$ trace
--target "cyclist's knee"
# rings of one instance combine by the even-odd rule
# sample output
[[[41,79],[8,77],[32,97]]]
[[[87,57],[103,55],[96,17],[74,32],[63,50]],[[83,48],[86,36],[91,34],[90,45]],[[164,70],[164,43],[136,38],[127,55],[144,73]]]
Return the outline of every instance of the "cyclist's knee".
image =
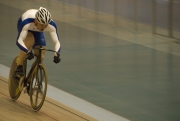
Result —
[[[16,61],[17,65],[22,65],[24,60],[26,56],[26,52],[25,54],[21,49],[18,57]]]

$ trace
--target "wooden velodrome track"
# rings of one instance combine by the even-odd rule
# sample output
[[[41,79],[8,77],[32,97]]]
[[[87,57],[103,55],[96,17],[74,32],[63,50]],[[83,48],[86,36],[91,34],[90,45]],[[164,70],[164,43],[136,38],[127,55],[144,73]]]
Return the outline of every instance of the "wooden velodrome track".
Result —
[[[80,99],[72,95],[66,94],[66,92],[63,92],[64,95],[65,93],[65,98],[62,96],[62,92],[57,91],[59,90],[53,88],[50,92],[47,89],[47,93],[51,92],[53,90],[55,93],[47,95],[46,100],[43,106],[39,112],[35,112],[31,109],[30,102],[29,98],[27,94],[22,93],[19,99],[15,102],[10,99],[9,95],[7,79],[8,77],[8,70],[4,71],[0,62],[0,101],[1,101],[0,106],[1,110],[0,111],[0,121],[19,121],[23,120],[34,121],[41,121],[39,120],[48,121],[92,121],[96,120],[103,121],[126,121],[128,120],[124,118],[107,110],[104,109],[93,104]],[[19,0],[15,1],[9,0],[3,1],[5,0],[0,0],[1,11],[6,13],[1,14],[7,17],[9,17],[6,12],[10,12],[9,11],[5,11],[10,8],[12,12],[16,10],[13,9],[21,10],[25,10],[31,6],[31,7],[36,8],[40,6],[33,3],[36,2],[40,2],[42,6],[44,1],[46,0],[42,0],[41,2],[38,0],[33,0],[30,6],[29,1]],[[0,48],[1,52],[2,52],[6,51],[2,49],[3,45],[5,48],[5,44],[1,39],[0,44]],[[11,59],[6,59],[6,63],[11,63]],[[5,22],[6,24],[7,19],[3,18],[1,23]],[[59,12],[58,15],[56,15],[53,17],[62,18],[64,17],[59,17]],[[1,62],[5,58],[0,58]],[[52,0],[51,3],[52,3],[57,0]],[[49,87],[53,87],[52,86],[48,86],[48,89],[50,89]],[[13,16],[15,16],[15,13],[13,13]],[[74,20],[72,19],[67,19],[70,20]],[[15,44],[12,41],[13,45]],[[73,17],[75,16],[71,16],[69,17]],[[8,22],[8,26],[10,26],[9,24]],[[3,73],[2,75],[1,73],[2,71]],[[60,98],[60,100],[58,99],[56,98]],[[6,67],[9,68],[9,66]]]
[[[46,98],[46,99],[43,106],[39,112],[35,112],[31,109],[30,104],[29,96],[27,94],[21,93],[21,95],[17,101],[12,101],[10,98],[8,90],[8,84],[7,79],[1,76],[0,77],[0,105],[1,109],[0,114],[0,121],[43,121],[96,121],[96,120],[84,114],[73,109],[54,100],[47,97]]]

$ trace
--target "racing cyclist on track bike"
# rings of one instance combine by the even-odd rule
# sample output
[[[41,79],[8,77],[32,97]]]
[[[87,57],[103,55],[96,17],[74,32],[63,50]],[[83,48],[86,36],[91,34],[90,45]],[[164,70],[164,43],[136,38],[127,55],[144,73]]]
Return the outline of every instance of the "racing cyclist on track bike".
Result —
[[[57,31],[57,27],[55,23],[51,18],[51,14],[50,13],[46,8],[40,7],[39,10],[34,9],[30,9],[28,10],[24,13],[22,15],[19,19],[17,25],[18,32],[18,36],[16,42],[16,44],[20,49],[19,57],[17,63],[17,67],[15,72],[15,76],[17,77],[21,77],[24,76],[23,69],[23,62],[27,54],[29,60],[33,58],[34,58],[32,52],[31,54],[31,49],[34,47],[38,47],[42,46],[44,49],[46,45],[46,43],[43,31],[44,32],[45,31],[49,32],[53,43],[54,43],[55,46],[54,49],[56,52],[55,54],[54,52],[54,60],[52,60],[56,63],[58,63],[61,61],[60,56],[60,50],[61,48]],[[43,60],[45,52],[43,52],[41,57]],[[38,53],[38,51],[36,52],[35,51],[33,52]]]

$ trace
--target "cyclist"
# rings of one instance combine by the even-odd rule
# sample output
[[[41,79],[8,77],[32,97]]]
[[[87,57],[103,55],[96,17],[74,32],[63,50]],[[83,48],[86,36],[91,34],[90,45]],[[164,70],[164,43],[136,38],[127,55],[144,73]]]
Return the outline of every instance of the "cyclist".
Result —
[[[51,18],[51,14],[50,13],[46,8],[40,7],[38,10],[34,9],[30,9],[28,10],[24,13],[22,15],[19,19],[17,25],[18,32],[18,36],[16,42],[16,44],[20,49],[19,57],[17,63],[17,67],[15,73],[16,76],[21,77],[24,75],[23,70],[23,62],[25,58],[26,55],[28,55],[28,59],[30,59],[34,58],[31,52],[31,48],[37,46],[41,46],[45,47],[46,45],[45,37],[43,32],[45,31],[49,32],[53,43],[54,43],[55,47],[56,48],[54,48],[56,52],[54,55],[54,60],[52,60],[56,63],[58,63],[61,61],[60,56],[60,48],[61,48],[57,31],[57,27],[55,23]],[[42,53],[42,54],[42,60],[44,57],[45,52]]]

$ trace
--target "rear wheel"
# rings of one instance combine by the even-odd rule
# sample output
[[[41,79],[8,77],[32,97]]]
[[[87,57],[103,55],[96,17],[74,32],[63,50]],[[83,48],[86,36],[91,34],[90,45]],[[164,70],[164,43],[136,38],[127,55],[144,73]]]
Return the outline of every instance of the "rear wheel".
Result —
[[[18,87],[19,82],[20,80],[14,77],[14,73],[16,69],[17,65],[18,57],[17,55],[13,61],[10,69],[8,82],[9,92],[11,99],[15,101],[16,100],[18,99],[21,93],[21,91]]]
[[[41,64],[37,66],[34,70],[31,77],[30,82],[30,99],[31,105],[34,111],[39,111],[41,108],[44,102],[46,96],[47,86],[48,81],[47,78],[47,73],[45,67]]]

